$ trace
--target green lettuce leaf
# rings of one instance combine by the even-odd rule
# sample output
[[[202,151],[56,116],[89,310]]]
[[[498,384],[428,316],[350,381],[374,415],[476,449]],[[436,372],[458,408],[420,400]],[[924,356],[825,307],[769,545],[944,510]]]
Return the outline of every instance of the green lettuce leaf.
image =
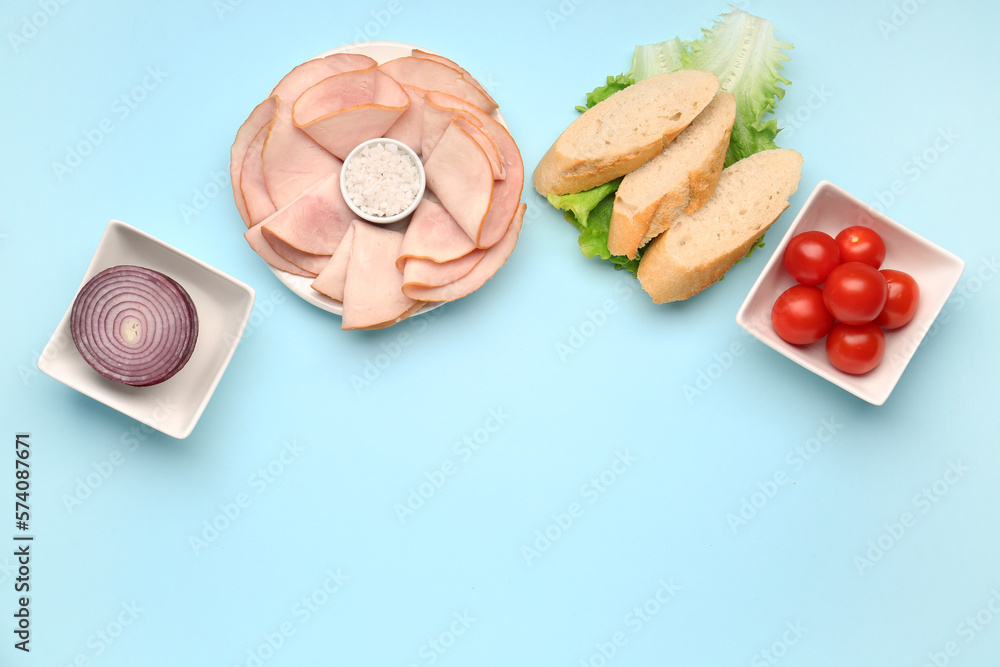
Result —
[[[615,198],[613,193],[602,199],[590,213],[588,217],[588,225],[581,233],[578,240],[584,255],[588,257],[597,257],[612,262],[615,268],[627,270],[636,276],[641,255],[631,260],[625,256],[612,255],[608,249],[607,244],[610,223]]]
[[[607,197],[616,191],[621,182],[621,177],[610,182],[579,193],[564,195],[548,195],[547,199],[551,205],[566,212],[564,216],[582,232],[587,226],[590,213]]]
[[[610,223],[616,191],[622,179],[618,179],[589,190],[569,195],[548,195],[547,200],[554,206],[564,211],[564,217],[580,231],[578,242],[584,255],[588,257],[598,257],[612,262],[616,269],[629,270],[633,275],[637,274],[640,255],[630,261],[629,257],[612,255],[607,246]]]
[[[632,68],[627,76],[634,81],[639,81],[654,76],[679,70],[685,67],[684,59],[690,48],[690,42],[682,42],[679,37],[655,44],[635,46]]]
[[[736,116],[725,166],[763,150],[777,148],[775,141],[779,129],[774,118],[764,121],[764,116],[772,114],[778,102],[784,95],[783,85],[790,85],[790,81],[781,75],[782,63],[790,58],[784,51],[794,48],[791,44],[776,40],[774,26],[768,21],[734,8],[706,31],[703,39],[693,42],[683,60],[685,68],[711,71],[717,75],[722,89],[733,94],[737,102]]]
[[[606,80],[606,84],[598,87],[586,95],[586,105],[574,107],[577,111],[583,112],[617,92],[635,83],[636,80],[623,74],[615,76],[608,76]]]

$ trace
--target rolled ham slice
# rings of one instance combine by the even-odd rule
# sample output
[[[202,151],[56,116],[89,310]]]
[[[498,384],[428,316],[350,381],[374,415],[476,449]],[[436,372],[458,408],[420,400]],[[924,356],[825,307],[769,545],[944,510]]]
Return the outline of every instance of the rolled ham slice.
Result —
[[[310,285],[313,289],[333,299],[343,302],[347,270],[350,257],[354,234],[354,225],[350,225],[341,242],[327,264]]]
[[[504,165],[505,179],[494,183],[493,197],[488,215],[483,224],[480,236],[476,241],[479,247],[489,247],[496,243],[505,233],[520,203],[524,181],[524,171],[522,158],[514,139],[503,125],[491,116],[458,98],[440,93],[428,93],[426,104],[440,107],[458,109],[468,112],[480,121],[482,129],[495,141]]]
[[[472,252],[476,246],[470,238],[440,203],[425,196],[414,212],[405,233],[399,256],[396,263],[397,268],[402,271],[405,260],[412,258],[426,259],[438,263],[443,263],[455,260]]]
[[[478,246],[482,227],[492,200],[494,183],[492,166],[481,146],[459,122],[453,120],[424,162],[427,186],[464,231]]]
[[[403,238],[403,233],[365,222],[354,220],[354,232],[345,280],[343,305],[342,329],[358,329],[381,328],[391,325],[415,312],[421,304],[403,294],[402,289],[403,276],[394,266]]]
[[[259,104],[251,113],[247,119],[239,129],[231,149],[231,179],[235,202],[242,219],[248,228],[252,225],[247,209],[242,188],[242,177],[243,165],[250,146],[261,129],[273,119],[275,112],[277,99],[272,96]]]
[[[424,57],[406,56],[380,63],[379,68],[401,84],[413,86],[428,91],[438,91],[450,94],[465,100],[488,113],[498,108],[494,100],[476,84],[470,83],[460,71],[442,62]]]
[[[468,274],[481,260],[487,251],[478,248],[461,257],[447,262],[438,263],[428,259],[410,257],[405,260],[403,272],[403,287],[404,293],[409,286],[436,287],[446,285],[454,282]]]
[[[390,76],[377,69],[372,68],[332,76],[322,80],[302,93],[293,106],[293,120],[296,126],[305,132],[317,143],[342,160],[361,142],[380,137],[394,124],[409,106],[409,98],[401,85]]]
[[[263,237],[274,246],[275,238],[290,247],[308,254],[330,256],[337,248],[355,216],[343,199],[339,183],[340,169],[337,168],[290,203],[261,223]],[[274,247],[282,255],[281,248]],[[285,257],[294,262],[294,257]]]
[[[411,298],[422,301],[452,301],[466,296],[484,285],[508,259],[517,242],[526,205],[520,204],[504,236],[494,245],[487,250],[485,255],[468,274],[449,284],[437,287],[404,286],[404,293]]]

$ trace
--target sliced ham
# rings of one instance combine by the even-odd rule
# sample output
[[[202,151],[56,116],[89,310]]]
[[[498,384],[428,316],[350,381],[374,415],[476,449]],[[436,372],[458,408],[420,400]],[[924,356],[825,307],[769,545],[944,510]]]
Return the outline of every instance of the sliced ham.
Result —
[[[267,191],[262,172],[262,149],[274,121],[270,121],[261,127],[248,147],[242,163],[240,178],[240,187],[247,214],[247,224],[251,226],[257,224],[274,212],[276,208]]]
[[[505,168],[496,141],[489,135],[483,131],[481,124],[476,118],[467,118],[459,116],[454,121],[472,137],[479,145],[489,160],[494,180],[505,180]]]
[[[424,259],[439,263],[443,263],[455,260],[472,252],[475,248],[475,244],[441,204],[425,196],[414,212],[406,230],[399,257],[396,263],[397,269],[402,270],[404,261],[408,258]]]
[[[349,226],[353,215],[344,202],[339,187],[339,171],[335,171],[309,188],[297,198],[251,228],[245,236],[253,249],[273,267],[300,275],[314,276],[321,272],[340,243]]]
[[[451,123],[456,123],[470,135],[480,146],[489,159],[495,180],[503,180],[505,176],[505,170],[496,141],[488,134],[483,131],[481,122],[476,116],[463,110],[443,107],[425,101],[423,108],[423,123],[421,137],[421,151],[423,155],[429,156],[440,139]]]
[[[520,203],[524,180],[523,162],[517,145],[507,129],[496,119],[458,98],[440,93],[428,93],[427,104],[440,107],[460,109],[473,115],[480,121],[483,131],[490,135],[498,147],[504,165],[505,179],[494,183],[493,197],[489,213],[483,224],[480,237],[476,240],[479,247],[490,247],[504,235]]]
[[[340,172],[339,168],[331,172],[320,181],[309,188],[294,200],[261,223],[262,232],[266,240],[273,245],[276,239],[295,249],[308,254],[330,256],[335,251],[355,216],[344,200],[340,188],[339,180]],[[275,247],[279,254],[283,254],[281,249]],[[285,257],[294,262],[294,257]]]
[[[478,87],[464,78],[463,73],[444,63],[424,57],[405,56],[379,64],[379,68],[401,84],[413,86],[424,90],[445,92],[461,98],[489,113],[497,108],[496,103]]]
[[[280,99],[275,119],[262,152],[262,170],[267,190],[276,207],[280,208],[293,201],[304,191],[341,165],[341,161],[293,124],[290,103]]]
[[[425,159],[429,156],[448,128],[456,118],[463,118],[472,123],[476,122],[475,117],[461,110],[450,108],[442,108],[429,102],[425,98],[421,139],[421,152]]]
[[[428,259],[412,257],[405,259],[403,273],[403,288],[404,292],[411,286],[436,287],[455,282],[469,273],[483,258],[487,250],[476,248],[465,255],[454,260],[438,263]]]
[[[526,205],[520,204],[504,236],[494,245],[487,250],[485,255],[468,274],[449,284],[437,287],[422,287],[414,285],[404,287],[404,293],[411,298],[422,301],[451,301],[464,297],[483,286],[508,259],[517,242]]]
[[[375,67],[378,63],[372,58],[363,54],[351,53],[339,53],[320,58],[316,58],[305,62],[295,67],[279,81],[272,92],[271,96],[277,96],[291,103],[296,99],[307,89],[323,79],[341,73]]]
[[[245,237],[255,251],[273,267],[299,275],[314,277],[324,268],[331,255],[319,255],[305,252],[290,245],[281,239],[273,236],[269,237],[263,233],[264,226],[272,217],[283,215],[292,206],[289,205],[273,214],[262,222],[255,225],[246,232]]]
[[[401,85],[390,76],[377,69],[372,68],[335,75],[322,80],[302,93],[293,106],[293,120],[296,126],[305,132],[317,143],[342,160],[361,142],[380,137],[397,121],[409,105],[409,98]]]
[[[262,152],[262,169],[269,194],[276,207],[281,208],[293,200],[307,188],[327,174],[331,166],[338,163],[337,159],[294,125],[292,121],[292,105],[304,91],[322,79],[341,73],[374,67],[377,63],[371,58],[361,54],[339,53],[305,62],[292,70],[275,86],[271,96],[278,98],[272,129]]]
[[[278,255],[272,246],[262,237],[260,225],[254,225],[244,233],[245,238],[252,249],[271,266],[280,270],[297,275],[308,277],[314,277],[317,273],[306,270]]]
[[[520,154],[505,127],[490,115],[498,107],[492,97],[468,72],[449,59],[415,49],[411,54],[379,65],[366,55],[342,53],[309,61],[291,70],[240,127],[231,149],[231,177],[238,210],[248,228],[244,236],[251,248],[276,270],[311,278],[312,289],[343,303],[342,329],[386,328],[418,311],[425,303],[456,300],[479,288],[505,263],[518,239],[525,207],[519,203],[524,177]],[[386,227],[356,220],[340,193],[339,182],[342,159],[362,141],[383,136],[403,142],[421,155],[427,174],[428,192],[411,219]]]
[[[344,291],[348,265],[351,253],[354,233],[354,224],[350,225],[341,242],[327,264],[310,285],[313,289],[333,299],[343,302],[344,298]]]
[[[408,85],[401,86],[408,97],[409,103],[408,107],[391,127],[385,132],[384,137],[397,140],[411,148],[420,156],[422,155],[421,145],[424,120],[424,100],[426,99],[427,91]]]
[[[267,239],[265,236],[265,241],[272,247],[276,254],[300,268],[308,276],[315,276],[324,269],[330,258],[330,255],[317,255],[304,252],[289,245],[280,239],[273,238]]]
[[[242,174],[243,166],[248,150],[261,129],[273,119],[276,107],[276,99],[272,96],[259,104],[251,113],[247,119],[239,129],[231,149],[231,179],[235,202],[241,217],[248,228],[252,225],[247,209],[242,188]]]
[[[470,238],[479,246],[478,240],[493,196],[494,179],[492,167],[488,158],[480,145],[459,122],[452,121],[425,161],[426,184]]]
[[[380,328],[391,325],[415,312],[422,304],[402,294],[402,275],[394,266],[403,238],[402,233],[357,220],[352,223],[355,228],[344,286],[344,307],[342,323],[342,329],[357,329]]]
[[[487,100],[492,107],[491,111],[497,109],[498,105],[492,97],[480,83],[466,70],[453,61],[445,57],[418,49],[412,49],[411,54],[415,57],[429,59],[446,65],[459,72],[465,80],[474,86]]]

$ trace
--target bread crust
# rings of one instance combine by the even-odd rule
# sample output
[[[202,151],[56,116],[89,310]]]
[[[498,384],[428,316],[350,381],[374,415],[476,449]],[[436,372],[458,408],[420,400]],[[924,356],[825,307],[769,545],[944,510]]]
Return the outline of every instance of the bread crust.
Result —
[[[788,199],[796,191],[801,174],[802,156],[795,151],[788,149],[773,149],[752,155],[724,170],[714,196],[704,207],[690,215],[682,216],[671,229],[655,238],[648,246],[640,262],[638,276],[641,285],[657,304],[687,299],[718,281],[736,262],[747,254],[755,243],[788,207]],[[693,236],[691,228],[721,230],[720,218],[729,215],[739,215],[727,209],[733,196],[738,210],[749,214],[750,220],[745,229],[734,230],[730,242],[715,243],[715,247],[692,256],[681,256],[688,237]],[[761,177],[746,190],[742,182],[745,171]],[[726,201],[716,199],[725,187]],[[722,179],[732,179],[724,187]],[[762,176],[767,171],[769,178]]]
[[[618,92],[589,109],[569,125],[540,160],[533,174],[533,186],[542,196],[570,194],[590,189],[633,171],[658,155],[710,102],[718,90],[719,82],[713,73],[694,70],[681,70],[645,79]]]
[[[660,155],[626,176],[616,194],[609,230],[608,248],[612,254],[634,258],[641,247],[669,228],[675,218],[682,213],[692,213],[707,202],[715,188],[722,170],[735,116],[735,96],[720,91],[713,100],[676,140],[664,148]],[[680,163],[682,171],[663,174],[661,170]]]

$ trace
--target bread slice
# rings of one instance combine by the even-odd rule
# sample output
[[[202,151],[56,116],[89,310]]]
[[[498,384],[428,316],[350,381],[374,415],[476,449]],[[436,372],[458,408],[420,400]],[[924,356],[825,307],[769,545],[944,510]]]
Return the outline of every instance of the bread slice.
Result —
[[[665,147],[658,156],[625,176],[616,193],[609,232],[608,247],[612,254],[634,258],[639,248],[670,227],[674,219],[683,212],[690,214],[705,204],[714,190],[722,171],[735,117],[736,103],[733,94],[720,91],[711,102],[677,138]]]
[[[668,231],[655,238],[643,254],[638,271],[639,282],[657,303],[687,299],[715,282],[740,259],[788,206],[788,199],[796,190],[801,176],[802,156],[795,151],[787,149],[772,149],[755,154],[737,162],[723,170],[714,193],[706,204],[692,214],[679,216]]]
[[[688,125],[711,102],[720,84],[715,74],[694,70],[682,70],[646,79],[615,93],[582,114],[565,130],[545,154],[534,171],[533,185],[541,195],[575,193],[595,187],[632,171],[653,158]]]

